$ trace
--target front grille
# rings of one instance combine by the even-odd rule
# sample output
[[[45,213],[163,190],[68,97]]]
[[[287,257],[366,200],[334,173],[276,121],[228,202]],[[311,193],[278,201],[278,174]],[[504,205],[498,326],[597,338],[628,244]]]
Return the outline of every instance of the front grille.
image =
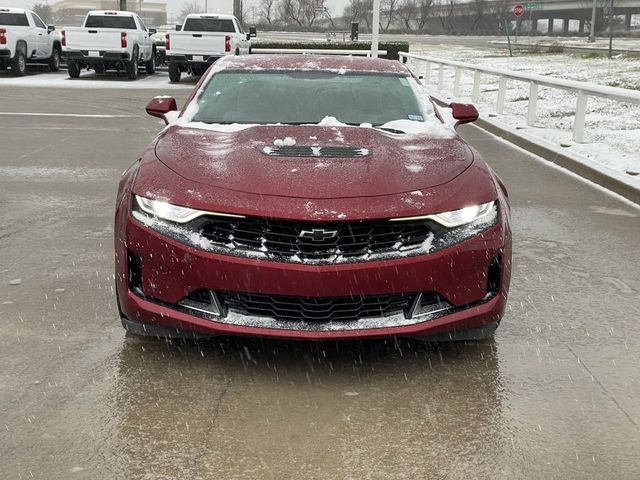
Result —
[[[263,148],[262,152],[267,155],[273,156],[296,157],[321,157],[344,158],[365,157],[370,154],[369,150],[364,148],[360,148],[333,146],[268,146]]]
[[[341,297],[329,298],[276,296],[242,293],[225,293],[217,293],[221,303],[228,310],[247,315],[269,317],[277,320],[294,321],[325,322],[347,322],[370,317],[385,317],[402,313],[407,314],[415,295],[398,294],[394,295]]]
[[[254,218],[244,219],[234,219],[210,217],[202,217],[192,227],[203,236],[231,253],[235,250],[237,254],[242,255],[248,251],[258,253],[269,259],[280,261],[300,261],[322,263],[333,263],[370,260],[388,254],[391,258],[411,253],[429,253],[434,234],[429,224],[424,221],[391,222],[387,221],[355,222],[311,223]]]

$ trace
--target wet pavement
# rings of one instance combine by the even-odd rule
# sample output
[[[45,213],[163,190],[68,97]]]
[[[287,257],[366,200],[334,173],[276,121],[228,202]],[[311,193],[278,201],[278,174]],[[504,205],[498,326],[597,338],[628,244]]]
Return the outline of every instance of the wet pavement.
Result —
[[[161,122],[144,114],[145,101],[163,91],[0,87],[0,479],[117,479],[350,478],[355,479],[640,478],[640,341],[636,332],[640,315],[640,272],[638,268],[640,210],[535,159],[473,127],[464,128],[464,135],[500,174],[510,190],[514,224],[514,267],[508,311],[493,341],[432,347],[405,341],[312,344],[234,339],[172,344],[125,335],[117,317],[113,286],[112,218],[118,177],[162,127]],[[19,112],[106,115],[102,117],[5,115]],[[173,92],[183,102],[189,90]]]

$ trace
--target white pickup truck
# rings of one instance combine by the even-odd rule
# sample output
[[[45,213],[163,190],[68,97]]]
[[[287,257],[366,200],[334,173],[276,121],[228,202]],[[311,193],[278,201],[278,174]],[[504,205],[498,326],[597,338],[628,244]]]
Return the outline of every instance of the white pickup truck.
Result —
[[[224,56],[246,54],[250,53],[251,47],[251,37],[256,35],[253,27],[251,34],[246,34],[237,18],[232,15],[190,14],[185,19],[179,31],[167,33],[165,41],[166,53],[166,62],[169,68],[170,82],[179,82],[182,72],[187,72],[194,75],[202,75],[207,69],[211,63]]]
[[[62,48],[67,62],[69,77],[78,78],[83,68],[90,68],[99,73],[109,70],[126,71],[129,79],[133,80],[137,78],[139,68],[144,65],[148,74],[153,74],[155,70],[155,46],[152,36],[157,30],[147,28],[137,14],[125,11],[90,11],[86,17],[82,28],[67,28],[62,31]]]
[[[60,65],[61,51],[60,37],[53,26],[48,26],[33,12],[25,9],[0,7],[0,71],[10,67],[15,76],[24,76],[27,72],[27,63],[44,63],[49,65],[51,71],[57,71]]]

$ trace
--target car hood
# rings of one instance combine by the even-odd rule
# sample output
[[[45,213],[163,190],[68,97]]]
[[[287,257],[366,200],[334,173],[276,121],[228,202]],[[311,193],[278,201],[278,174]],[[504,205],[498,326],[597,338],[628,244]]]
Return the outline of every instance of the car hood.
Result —
[[[227,126],[229,131],[215,131],[211,129],[181,125],[170,125],[159,137],[155,147],[156,156],[164,164],[182,177],[211,187],[253,194],[313,199],[346,198],[378,196],[425,189],[449,182],[468,168],[473,162],[473,155],[469,147],[456,135],[395,134],[371,128],[342,126]]]

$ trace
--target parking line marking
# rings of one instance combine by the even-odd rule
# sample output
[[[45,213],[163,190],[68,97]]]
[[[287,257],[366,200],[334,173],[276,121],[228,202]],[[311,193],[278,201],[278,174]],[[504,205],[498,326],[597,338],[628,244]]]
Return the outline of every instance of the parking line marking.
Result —
[[[0,112],[0,116],[34,116],[57,117],[67,117],[90,118],[138,118],[138,115],[115,115],[93,114],[77,114],[55,113],[34,113],[12,112]]]

